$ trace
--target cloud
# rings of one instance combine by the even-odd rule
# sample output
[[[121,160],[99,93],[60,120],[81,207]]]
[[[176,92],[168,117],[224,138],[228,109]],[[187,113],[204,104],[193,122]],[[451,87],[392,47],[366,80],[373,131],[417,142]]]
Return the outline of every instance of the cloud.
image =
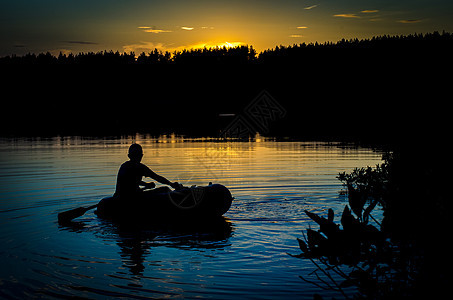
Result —
[[[423,20],[417,19],[410,19],[408,20],[401,20],[397,21],[397,22],[405,24],[412,24],[421,22]]]
[[[194,29],[193,27],[188,27],[182,26],[181,29],[184,30],[190,31]]]
[[[158,34],[160,33],[164,33],[173,32],[169,30],[156,29],[156,27],[143,26],[139,26],[138,29],[142,29],[144,32]]]
[[[294,35],[290,35],[289,37],[294,38],[301,38],[304,36],[297,34],[292,34]]]
[[[310,10],[319,6],[319,4],[317,4],[315,5],[310,6],[303,8],[306,10]]]
[[[306,29],[309,27],[305,26],[299,26],[295,28],[299,29]]]
[[[364,18],[371,20],[369,21],[376,21],[381,19],[377,18],[370,19],[369,18],[373,16],[364,16],[359,15],[356,13],[346,13],[344,14],[337,14],[333,15],[334,17],[349,18],[357,18],[355,19]],[[374,14],[379,12],[379,10],[363,10],[359,12],[362,14]],[[374,17],[377,15],[373,15]]]
[[[359,18],[361,17],[355,14],[335,14],[334,17],[350,18]]]
[[[142,31],[145,31],[143,32],[158,34],[160,33],[164,33],[173,32],[169,30],[152,29],[146,29]]]

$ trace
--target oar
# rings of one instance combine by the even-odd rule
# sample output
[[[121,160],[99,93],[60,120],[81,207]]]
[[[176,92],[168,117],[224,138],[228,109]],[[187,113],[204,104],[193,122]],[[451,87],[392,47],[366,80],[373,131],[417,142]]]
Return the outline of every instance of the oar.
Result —
[[[81,207],[73,209],[68,211],[62,212],[58,214],[58,222],[61,224],[67,223],[74,219],[83,215],[88,211],[97,207],[97,205],[98,204],[87,207]],[[182,188],[184,186],[180,185],[181,189]]]
[[[61,224],[67,223],[74,219],[83,215],[88,211],[97,207],[97,205],[98,204],[87,207],[81,207],[73,209],[68,211],[62,212],[58,214],[58,222]]]

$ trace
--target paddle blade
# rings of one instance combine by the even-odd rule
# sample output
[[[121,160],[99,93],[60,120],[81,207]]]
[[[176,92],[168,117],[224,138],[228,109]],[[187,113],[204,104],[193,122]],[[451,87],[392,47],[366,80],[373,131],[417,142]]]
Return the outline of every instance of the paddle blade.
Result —
[[[83,215],[89,210],[96,207],[96,205],[85,208],[86,207],[81,207],[67,211],[63,212],[58,214],[58,221],[60,224],[69,222],[74,219]]]

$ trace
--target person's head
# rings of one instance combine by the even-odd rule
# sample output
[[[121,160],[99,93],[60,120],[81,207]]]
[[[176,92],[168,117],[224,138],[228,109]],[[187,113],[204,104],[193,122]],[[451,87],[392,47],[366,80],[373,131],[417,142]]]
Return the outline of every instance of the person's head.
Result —
[[[131,159],[129,160],[140,162],[143,156],[143,152],[142,147],[138,144],[134,143],[129,147],[128,156]]]

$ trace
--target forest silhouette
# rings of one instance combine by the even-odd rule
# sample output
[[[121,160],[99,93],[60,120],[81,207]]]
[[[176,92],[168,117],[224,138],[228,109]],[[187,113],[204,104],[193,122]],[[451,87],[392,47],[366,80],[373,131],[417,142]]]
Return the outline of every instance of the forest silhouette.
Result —
[[[5,75],[2,81],[6,114],[0,121],[1,135],[28,135],[33,136],[63,134],[103,135],[142,132],[158,135],[171,133],[202,136],[218,136],[247,106],[263,91],[267,91],[287,113],[285,117],[271,123],[264,135],[313,139],[376,140],[393,141],[402,138],[439,135],[446,126],[448,89],[452,63],[453,35],[446,32],[399,36],[380,36],[369,39],[354,39],[332,42],[279,46],[259,53],[251,46],[224,47],[182,50],[171,53],[157,50],[141,54],[106,51],[53,56],[49,53],[1,57],[0,64]]]
[[[22,56],[13,55],[0,58],[0,63],[5,64],[81,64],[90,65],[159,64],[174,64],[178,65],[191,64],[201,65],[224,64],[234,64],[238,65],[251,64],[279,64],[310,63],[306,60],[322,58],[329,60],[357,58],[357,55],[363,57],[372,55],[376,59],[390,59],[394,56],[402,55],[412,57],[416,54],[432,54],[437,55],[446,54],[453,44],[453,34],[446,32],[435,32],[424,34],[402,35],[391,36],[387,35],[379,36],[368,39],[343,39],[337,42],[313,43],[304,43],[287,46],[277,46],[273,49],[264,50],[260,54],[251,46],[242,45],[234,47],[221,47],[186,49],[172,52],[155,49],[147,53],[143,52],[137,55],[133,52],[125,53],[110,51],[91,52],[74,54],[64,54],[60,52],[59,56],[54,56],[50,52],[37,54],[28,53]]]

